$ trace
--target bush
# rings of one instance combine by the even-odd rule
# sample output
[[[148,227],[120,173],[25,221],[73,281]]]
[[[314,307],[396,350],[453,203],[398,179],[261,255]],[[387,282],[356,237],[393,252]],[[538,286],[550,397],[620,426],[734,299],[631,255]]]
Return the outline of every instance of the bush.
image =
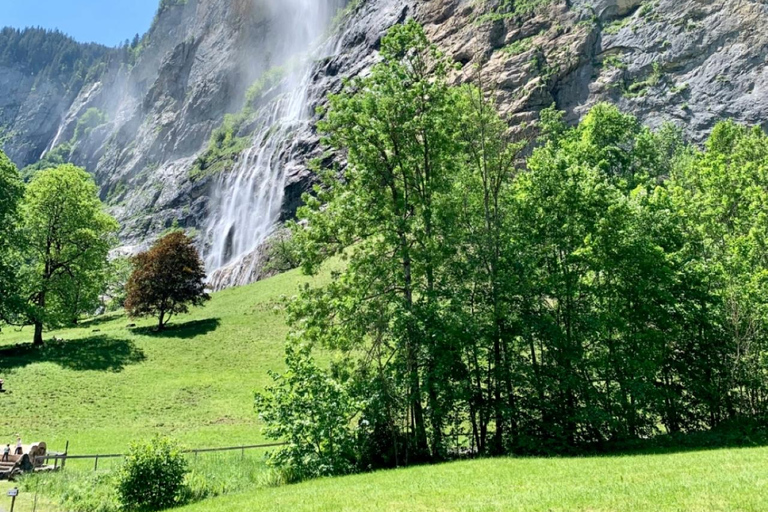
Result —
[[[286,361],[287,371],[281,375],[272,373],[275,384],[256,396],[256,407],[265,426],[263,431],[268,439],[283,440],[288,443],[286,447],[270,455],[268,463],[278,469],[280,478],[289,483],[314,478],[354,473],[356,469],[355,436],[351,423],[360,406],[351,396],[345,384],[334,377],[331,372],[316,365],[307,346],[289,343],[286,347]]]
[[[133,444],[118,474],[118,496],[124,509],[143,511],[159,511],[179,505],[185,492],[185,477],[188,471],[187,462],[177,444],[170,439],[157,436],[150,442]]]

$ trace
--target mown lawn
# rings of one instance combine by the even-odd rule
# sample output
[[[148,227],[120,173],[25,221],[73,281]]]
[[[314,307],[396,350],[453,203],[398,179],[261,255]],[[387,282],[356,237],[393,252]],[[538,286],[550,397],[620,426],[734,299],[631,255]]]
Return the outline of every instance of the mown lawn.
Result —
[[[179,509],[184,512],[224,512],[243,510],[251,512],[318,512],[415,511],[473,512],[510,511],[541,512],[564,511],[603,512],[768,511],[768,448],[748,448],[656,455],[559,459],[502,459],[461,462],[341,478],[319,480],[298,485],[259,490],[245,494],[222,497]]]
[[[45,441],[51,450],[63,450],[69,440],[71,454],[123,453],[132,440],[149,437],[155,432],[171,435],[189,447],[215,447],[257,443],[262,441],[253,404],[253,392],[268,383],[268,370],[279,369],[283,363],[283,344],[287,330],[280,307],[282,296],[294,294],[306,279],[295,271],[251,286],[217,293],[207,306],[175,320],[167,333],[154,334],[151,320],[139,321],[136,328],[127,327],[133,322],[122,315],[107,316],[83,324],[80,328],[46,333],[47,339],[64,339],[39,351],[26,344],[31,340],[32,330],[27,328],[22,331],[6,328],[0,335],[0,378],[4,378],[9,392],[0,395],[0,441],[12,442],[14,433],[20,432],[25,442]]]

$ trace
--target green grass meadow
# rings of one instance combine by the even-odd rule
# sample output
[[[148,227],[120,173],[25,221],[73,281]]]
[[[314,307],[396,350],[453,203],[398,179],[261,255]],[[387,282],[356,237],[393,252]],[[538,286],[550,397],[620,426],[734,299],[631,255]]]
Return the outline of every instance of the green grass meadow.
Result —
[[[175,320],[167,333],[153,333],[151,319],[136,323],[117,313],[82,324],[79,328],[47,333],[47,339],[59,338],[40,351],[28,345],[32,330],[5,329],[0,336],[0,375],[9,391],[0,395],[0,441],[11,442],[16,431],[27,441],[46,441],[52,450],[62,450],[69,440],[71,454],[123,453],[131,441],[160,433],[172,436],[189,448],[220,447],[264,442],[253,406],[253,393],[269,382],[268,371],[283,367],[283,343],[287,331],[281,310],[282,297],[295,293],[302,282],[314,281],[291,272],[251,286],[219,292],[207,306]],[[608,457],[476,460],[307,482],[297,485],[274,487],[261,452],[205,455],[191,459],[193,485],[198,478],[210,498],[180,509],[185,512],[252,511],[286,512],[319,511],[587,511],[768,511],[768,447]],[[91,501],[107,500],[109,485],[102,485],[115,461],[100,461],[98,473],[93,471],[93,461],[70,462],[65,472],[24,479],[15,512],[72,512],[61,503],[66,494],[92,494]],[[0,512],[10,509],[10,499],[4,495],[15,484],[0,482]],[[35,488],[40,490],[35,509]]]
[[[330,512],[417,511],[471,512],[514,511],[536,512],[569,511],[592,512],[764,511],[768,509],[768,448],[749,448],[656,455],[560,459],[498,459],[461,462],[316,481],[218,498],[180,509],[186,512],[218,512],[246,510],[250,512]]]
[[[255,285],[217,293],[207,306],[175,319],[166,333],[153,333],[151,320],[139,321],[136,328],[127,327],[134,322],[121,315],[112,315],[81,324],[81,328],[47,333],[47,340],[61,339],[40,350],[30,347],[32,330],[5,329],[0,336],[0,378],[5,379],[8,392],[0,396],[0,440],[14,441],[14,433],[20,432],[25,442],[44,441],[52,451],[63,451],[68,440],[72,455],[123,453],[131,441],[160,433],[171,435],[189,448],[233,446],[263,442],[253,405],[253,394],[269,381],[268,371],[281,368],[283,361],[283,344],[287,330],[280,309],[282,296],[296,292],[303,277],[294,271]]]

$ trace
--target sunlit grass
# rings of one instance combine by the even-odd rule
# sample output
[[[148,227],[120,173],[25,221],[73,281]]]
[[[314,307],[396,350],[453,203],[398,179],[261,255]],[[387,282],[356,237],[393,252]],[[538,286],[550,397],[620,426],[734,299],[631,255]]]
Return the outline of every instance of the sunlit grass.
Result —
[[[670,454],[591,458],[517,459],[498,459],[463,462],[308,482],[300,485],[258,490],[251,493],[218,498],[180,509],[186,512],[221,512],[238,510],[280,512],[335,512],[430,511],[481,512],[504,511],[538,512],[565,511],[601,512],[768,511],[768,448],[748,448]]]
[[[20,432],[25,442],[45,441],[51,450],[62,451],[69,440],[71,454],[123,453],[131,441],[158,433],[171,435],[189,448],[231,446],[263,441],[253,406],[253,393],[267,383],[269,370],[279,369],[283,363],[283,344],[287,330],[280,307],[282,296],[294,294],[306,279],[294,271],[257,284],[215,294],[208,306],[174,319],[169,331],[160,335],[153,333],[151,320],[137,322],[137,328],[127,327],[134,322],[121,315],[113,315],[83,324],[79,328],[47,333],[47,339],[64,339],[41,350],[16,345],[31,340],[31,328],[20,331],[6,328],[0,336],[0,377],[5,379],[8,392],[0,395],[0,440]]]

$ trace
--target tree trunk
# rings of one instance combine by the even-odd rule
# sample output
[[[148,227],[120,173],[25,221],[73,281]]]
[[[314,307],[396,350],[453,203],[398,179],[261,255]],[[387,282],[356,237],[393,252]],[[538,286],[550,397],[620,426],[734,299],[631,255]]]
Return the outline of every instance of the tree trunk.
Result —
[[[422,462],[429,458],[429,450],[424,415],[424,411],[421,396],[421,381],[419,373],[418,352],[415,327],[413,323],[412,315],[409,315],[406,337],[406,348],[410,393],[409,401],[412,412],[413,427],[415,438],[415,445],[414,462]],[[407,310],[412,313],[413,307],[411,260],[405,235],[401,235],[402,249],[404,253],[403,264],[405,283],[404,298],[405,296]]]
[[[44,345],[43,334],[43,323],[42,319],[38,317],[39,318],[35,318],[34,324],[35,328],[33,341],[33,345],[37,347],[41,347]],[[42,291],[38,296],[37,305],[40,311],[38,315],[42,314],[45,310],[46,302],[46,292]]]
[[[43,323],[40,321],[35,321],[35,329],[34,334],[33,345],[37,347],[41,347],[44,345],[43,334]]]

